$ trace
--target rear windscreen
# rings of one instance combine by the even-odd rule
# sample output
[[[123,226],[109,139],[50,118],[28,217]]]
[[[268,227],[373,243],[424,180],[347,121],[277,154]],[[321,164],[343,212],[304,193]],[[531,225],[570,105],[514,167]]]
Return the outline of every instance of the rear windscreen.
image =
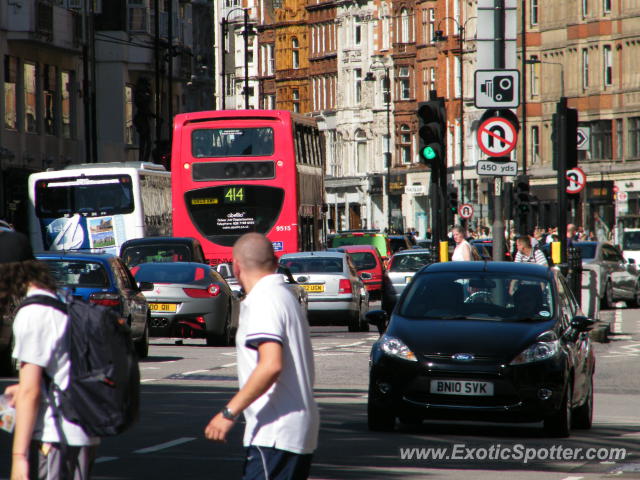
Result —
[[[200,265],[190,265],[166,263],[146,263],[134,267],[131,271],[137,282],[166,283],[191,283],[204,278],[210,275],[208,266]]]
[[[281,260],[280,264],[286,267],[288,267],[292,274],[303,273],[343,273],[343,262],[341,258],[297,258],[295,259],[285,259]]]
[[[376,268],[377,265],[376,260],[373,254],[369,252],[348,252],[352,258],[355,265],[358,270],[367,270]]]
[[[192,257],[190,249],[183,245],[155,245],[131,246],[124,249],[121,255],[121,257],[127,266],[130,267],[143,263],[156,262],[188,262],[192,261]]]
[[[100,264],[95,262],[83,261],[75,261],[53,260],[44,259],[58,285],[82,288],[108,288],[110,284],[106,269]]]
[[[416,272],[426,265],[432,262],[430,254],[424,253],[420,253],[418,254],[411,254],[399,255],[392,258],[389,270],[392,272]]]
[[[273,129],[269,127],[257,127],[255,128],[244,128],[200,129],[192,131],[192,157],[197,158],[222,157],[267,156],[274,154],[274,138]]]

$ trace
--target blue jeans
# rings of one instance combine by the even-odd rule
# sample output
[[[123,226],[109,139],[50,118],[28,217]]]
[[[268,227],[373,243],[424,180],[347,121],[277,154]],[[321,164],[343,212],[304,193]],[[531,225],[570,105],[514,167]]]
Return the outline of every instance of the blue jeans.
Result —
[[[254,446],[250,446],[247,450],[242,480],[306,480],[309,476],[312,458],[312,454],[298,454],[291,452],[268,447]]]

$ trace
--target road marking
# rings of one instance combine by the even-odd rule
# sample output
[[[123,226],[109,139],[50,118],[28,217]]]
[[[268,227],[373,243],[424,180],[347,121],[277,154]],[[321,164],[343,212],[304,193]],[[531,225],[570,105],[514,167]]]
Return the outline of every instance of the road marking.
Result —
[[[141,382],[139,383],[144,383],[154,381],[158,379],[143,379],[139,381]]]
[[[581,480],[585,477],[581,477],[569,476],[570,477],[566,477],[563,479],[561,480]]]
[[[630,357],[636,357],[640,356],[640,343],[635,343],[623,346],[622,346],[620,350],[616,350],[612,351],[609,355],[602,355],[601,358],[607,358]]]
[[[142,449],[136,450],[132,453],[143,454],[159,451],[175,446],[193,441],[196,437],[182,437],[174,440],[153,446],[144,448]]]
[[[612,328],[611,327],[611,332],[615,334],[618,333],[622,333],[622,321],[623,323],[622,314],[622,310],[616,310],[614,316],[614,320]]]
[[[116,460],[119,458],[117,457],[99,457],[95,459],[94,463],[98,464],[99,463],[103,463]]]
[[[210,371],[208,370],[194,370],[196,371],[185,372],[181,374],[184,375],[190,375],[200,373],[204,373]]]
[[[141,371],[144,370],[159,370],[159,367],[141,367],[140,369]]]
[[[233,363],[226,364],[221,366],[220,368],[229,368],[237,365],[237,363],[235,362]]]

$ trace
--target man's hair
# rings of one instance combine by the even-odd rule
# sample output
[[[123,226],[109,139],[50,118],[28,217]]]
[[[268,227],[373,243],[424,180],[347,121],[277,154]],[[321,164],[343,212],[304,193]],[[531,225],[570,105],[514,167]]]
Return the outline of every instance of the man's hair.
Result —
[[[517,243],[518,242],[521,242],[525,247],[530,248],[531,248],[531,241],[528,235],[521,235],[516,238]]]
[[[12,311],[17,305],[26,295],[29,285],[32,284],[40,288],[54,292],[56,289],[56,283],[46,263],[36,260],[25,260],[27,261],[13,262],[0,264],[0,317],[12,314]]]
[[[246,269],[250,271],[255,271],[272,272],[275,268],[277,264],[277,259],[274,253],[273,246],[270,240],[262,234],[254,233],[247,233],[239,238],[234,245],[233,250],[234,259],[242,265]]]

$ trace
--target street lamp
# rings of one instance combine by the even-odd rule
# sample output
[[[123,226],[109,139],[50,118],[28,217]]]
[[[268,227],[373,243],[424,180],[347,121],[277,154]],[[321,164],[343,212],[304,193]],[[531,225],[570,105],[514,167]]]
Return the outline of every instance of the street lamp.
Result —
[[[560,96],[562,99],[565,95],[564,86],[564,67],[563,63],[544,60],[540,60],[537,56],[533,56],[525,60],[525,63],[529,65],[546,64],[560,66]]]
[[[222,110],[226,109],[226,67],[225,63],[226,57],[226,39],[227,27],[230,22],[228,17],[235,11],[243,11],[244,25],[243,33],[244,49],[244,87],[245,109],[249,109],[249,91],[248,60],[248,38],[253,32],[248,23],[249,21],[249,9],[236,7],[228,11],[226,16],[221,20],[221,47],[222,53],[221,72]]]
[[[456,18],[447,16],[439,21],[438,28],[443,20],[453,20],[457,26],[458,32],[458,46],[460,58],[460,75],[459,79],[460,99],[460,136],[459,140],[460,150],[460,202],[464,204],[464,151],[465,147],[464,132],[464,65],[463,56],[464,52],[463,47],[467,25],[470,20],[477,19],[477,17],[470,17],[461,25]],[[436,29],[433,40],[437,42],[441,42],[446,41],[448,37],[444,35],[442,30]]]
[[[387,139],[385,151],[386,177],[385,187],[387,195],[388,232],[391,232],[392,218],[390,192],[390,186],[392,158],[390,146],[391,144],[391,134],[390,111],[391,98],[390,67],[386,65],[380,60],[375,60],[370,66],[371,69],[365,77],[365,81],[375,82],[376,78],[373,70],[376,66],[384,70],[383,85],[383,92],[386,110],[386,121]]]

